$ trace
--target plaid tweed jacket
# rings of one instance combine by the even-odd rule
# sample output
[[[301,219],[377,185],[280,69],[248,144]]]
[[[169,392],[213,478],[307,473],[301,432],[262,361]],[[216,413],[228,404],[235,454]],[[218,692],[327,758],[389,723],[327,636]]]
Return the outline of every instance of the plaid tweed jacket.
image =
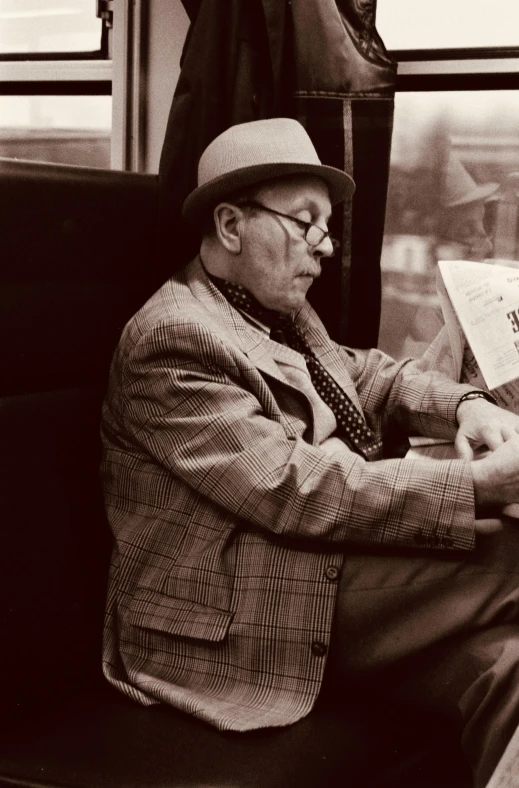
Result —
[[[311,402],[288,381],[276,360],[281,347],[247,322],[212,285],[198,259],[163,285],[126,326],[113,361],[101,428],[104,445],[102,475],[107,512],[115,539],[107,603],[104,648],[104,674],[118,688],[143,704],[167,702],[227,730],[290,724],[309,712],[320,690],[345,544],[470,549],[474,542],[474,502],[471,472],[466,462],[392,459],[369,463],[345,445],[343,451],[328,453],[316,443]],[[470,388],[421,370],[415,362],[397,363],[378,351],[356,352],[334,344],[308,303],[297,313],[297,322],[320,361],[366,416],[371,427],[380,432],[392,417],[413,431],[450,439],[455,433],[455,409],[461,395]]]

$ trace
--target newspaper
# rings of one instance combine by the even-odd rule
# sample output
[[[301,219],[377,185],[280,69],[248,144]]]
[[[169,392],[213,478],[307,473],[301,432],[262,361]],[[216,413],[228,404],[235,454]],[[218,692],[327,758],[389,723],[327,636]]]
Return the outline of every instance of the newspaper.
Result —
[[[519,414],[519,264],[509,260],[507,266],[491,262],[453,261],[440,261],[438,265],[437,287],[444,325],[419,362],[422,369],[437,369],[457,381],[490,391],[500,406]]]
[[[515,380],[515,388],[519,389],[517,381],[519,377],[519,270],[514,267],[468,261],[440,261],[438,265],[448,298],[440,296],[444,318],[450,321],[457,318],[478,365],[487,388],[493,391]]]
[[[481,262],[448,260],[438,263],[437,289],[444,322],[444,326],[420,360],[421,368],[438,370],[454,379],[491,392],[501,407],[519,414],[519,264],[512,261],[491,261]],[[432,459],[450,459],[456,456],[453,443],[418,436],[410,439],[411,449],[406,456],[410,459],[417,457],[428,457]],[[502,510],[509,516],[519,517],[519,504],[514,504]]]

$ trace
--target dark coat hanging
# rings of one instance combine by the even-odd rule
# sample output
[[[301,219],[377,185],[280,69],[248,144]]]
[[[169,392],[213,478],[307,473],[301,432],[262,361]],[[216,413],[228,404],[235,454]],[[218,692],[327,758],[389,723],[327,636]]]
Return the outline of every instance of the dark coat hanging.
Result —
[[[267,117],[287,116],[299,119],[311,136],[322,161],[353,174],[357,186],[353,202],[333,217],[332,231],[342,240],[342,255],[327,263],[320,279],[310,291],[310,299],[335,339],[356,347],[375,346],[377,341],[380,305],[380,262],[388,173],[396,64],[390,59],[374,26],[376,0],[182,0],[191,22],[182,58],[181,70],[169,117],[160,165],[161,233],[164,265],[168,275],[196,254],[200,239],[196,230],[185,225],[180,214],[182,201],[196,185],[197,162],[203,149],[222,131],[234,124]]]

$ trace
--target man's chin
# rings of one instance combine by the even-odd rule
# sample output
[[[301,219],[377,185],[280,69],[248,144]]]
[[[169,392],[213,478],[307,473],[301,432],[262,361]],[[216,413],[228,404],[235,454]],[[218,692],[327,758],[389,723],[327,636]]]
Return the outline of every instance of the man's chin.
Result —
[[[310,285],[308,287],[300,288],[302,287],[295,288],[281,300],[270,299],[268,304],[264,303],[267,299],[259,302],[268,309],[286,314],[289,314],[301,308],[306,303],[306,295]]]
[[[291,300],[290,305],[288,305],[284,311],[288,312],[292,312],[301,308],[302,308],[306,301],[306,297],[307,289],[305,292],[299,294]]]
[[[271,307],[273,310],[283,314],[289,314],[295,311],[300,309],[304,304],[306,300],[306,295],[301,294],[296,298],[288,299]]]

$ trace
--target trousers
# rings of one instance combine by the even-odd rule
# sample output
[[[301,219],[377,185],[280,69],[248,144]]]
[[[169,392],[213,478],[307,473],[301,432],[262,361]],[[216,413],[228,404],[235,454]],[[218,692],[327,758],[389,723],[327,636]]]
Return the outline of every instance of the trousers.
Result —
[[[473,771],[475,788],[484,788],[519,723],[519,521],[502,517],[498,531],[478,535],[475,550],[469,553],[421,552],[347,550],[340,580],[326,676],[326,681],[338,690],[363,682],[387,687],[390,682],[396,687],[400,698],[407,696],[426,710],[431,708],[461,715],[462,731],[461,745]]]

